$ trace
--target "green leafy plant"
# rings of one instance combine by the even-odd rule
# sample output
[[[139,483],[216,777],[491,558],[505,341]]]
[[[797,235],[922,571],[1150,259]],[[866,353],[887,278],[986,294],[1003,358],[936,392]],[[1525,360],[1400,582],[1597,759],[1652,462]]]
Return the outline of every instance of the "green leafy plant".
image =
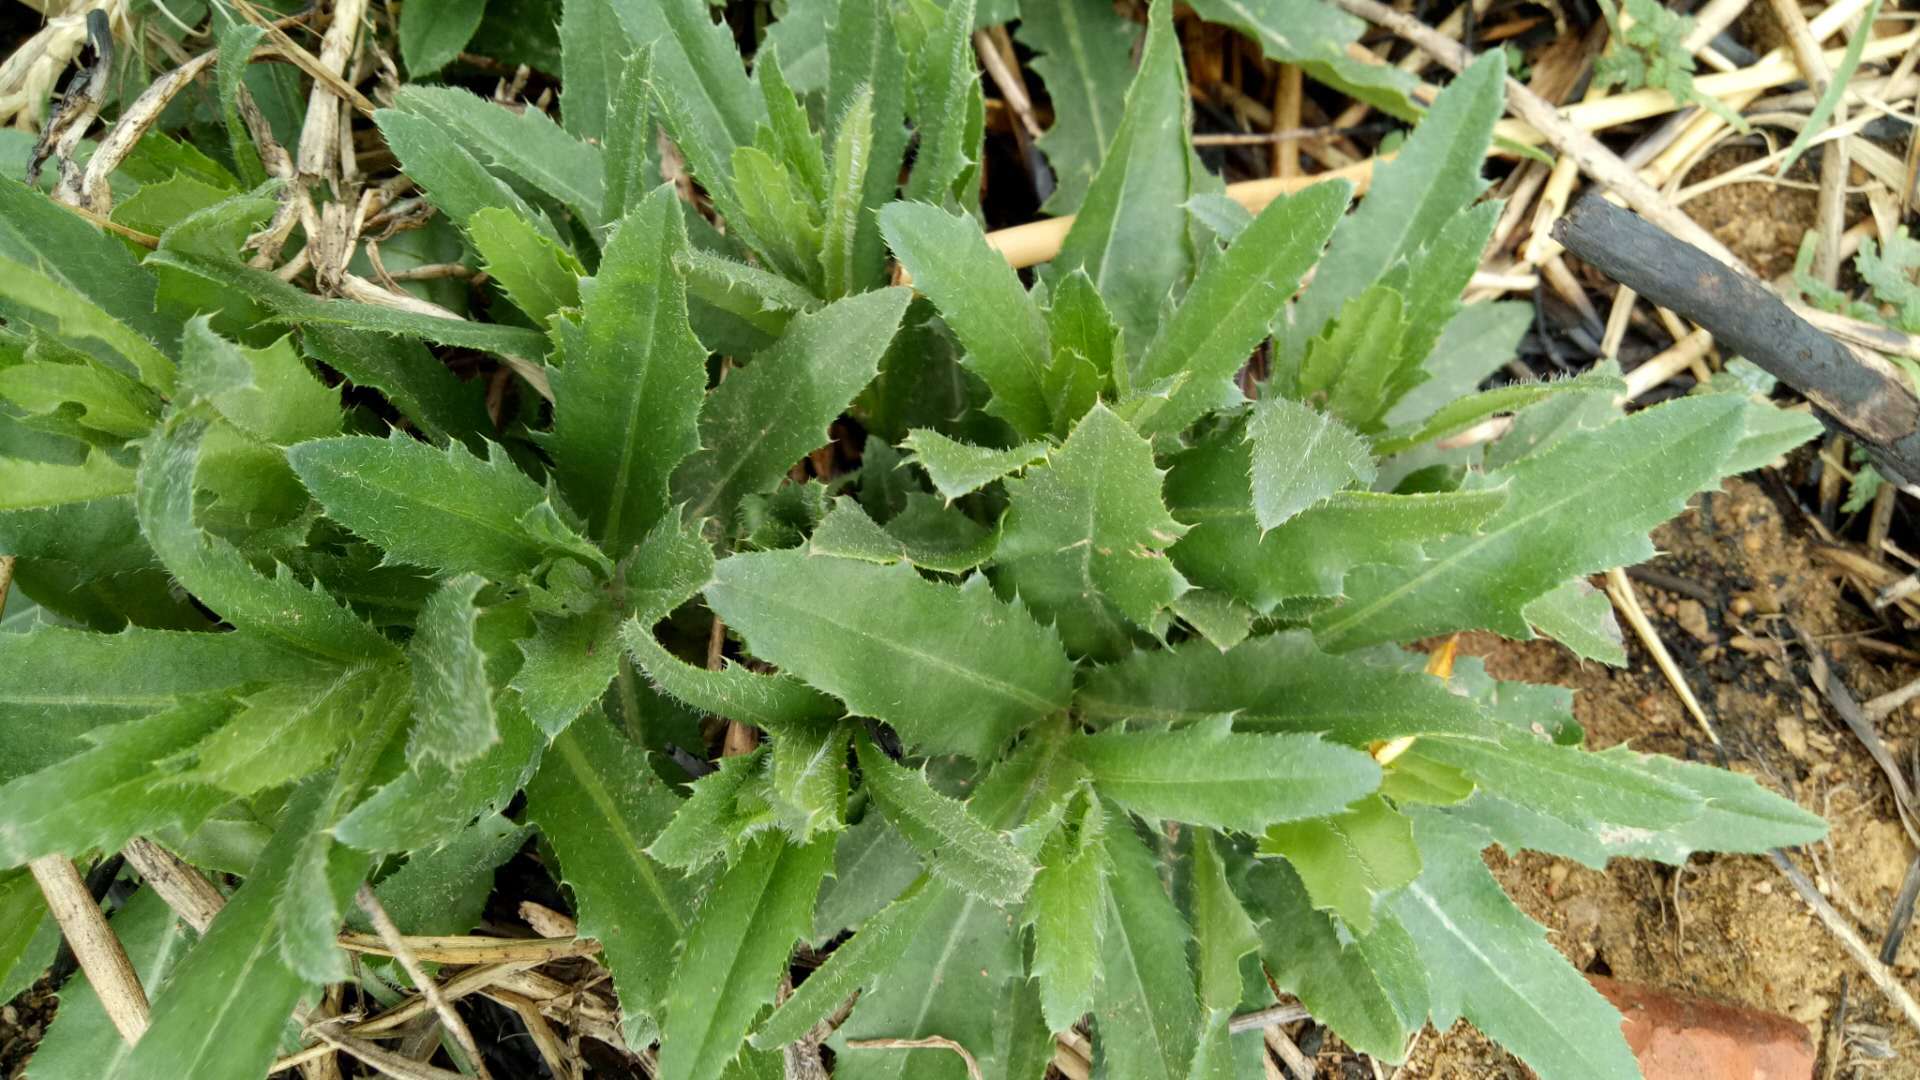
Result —
[[[1618,7],[1609,0],[1600,0],[1600,8],[1606,19],[1614,45],[1595,62],[1594,84],[1601,89],[1619,85],[1631,90],[1649,87],[1667,90],[1676,100],[1706,107],[1742,133],[1750,129],[1746,119],[1714,97],[1698,93],[1694,85],[1695,57],[1684,41],[1694,29],[1694,19],[1671,11],[1653,0],[1626,0]],[[1623,13],[1632,23],[1623,22]]]
[[[151,1026],[108,1075],[254,1078],[302,1036],[288,1018],[318,986],[350,979],[379,1002],[406,984],[392,967],[350,964],[335,940],[364,881],[409,934],[458,934],[477,924],[495,872],[530,836],[613,978],[620,1040],[674,1077],[778,1075],[782,1051],[860,994],[829,1040],[841,1076],[964,1076],[959,1055],[897,1045],[938,1035],[994,1077],[1040,1077],[1058,1033],[1090,1014],[1100,1067],[1118,1077],[1260,1076],[1260,1037],[1229,1020],[1290,993],[1356,1049],[1399,1061],[1414,1031],[1466,1017],[1552,1079],[1637,1075],[1613,1011],[1508,900],[1480,858],[1492,842],[1602,864],[1810,842],[1824,824],[1742,776],[1624,748],[1585,752],[1566,691],[1493,679],[1475,660],[1433,665],[1409,644],[1466,629],[1555,638],[1585,657],[1625,662],[1608,606],[1583,577],[1652,555],[1647,533],[1698,492],[1810,438],[1818,424],[1730,388],[1622,415],[1611,373],[1475,392],[1529,322],[1525,306],[1459,301],[1499,213],[1478,173],[1502,102],[1502,56],[1483,58],[1442,93],[1354,212],[1344,183],[1319,183],[1251,214],[1222,199],[1189,153],[1186,78],[1167,0],[1153,3],[1143,53],[1059,254],[1027,283],[991,247],[975,214],[984,106],[969,54],[975,2],[793,1],[749,69],[700,0],[565,5],[560,121],[443,86],[403,86],[373,120],[438,215],[383,271],[453,259],[487,272],[483,286],[409,283],[465,319],[304,291],[244,257],[289,192],[226,168],[154,181],[114,210],[158,239],[144,255],[24,185],[0,181],[0,548],[16,562],[0,656],[0,850],[5,863],[110,852],[141,836],[242,883],[194,941],[143,893],[114,919],[154,1000]],[[52,944],[28,876],[0,874],[6,986],[45,963]],[[105,1022],[81,985],[48,1035],[46,1070]],[[659,124],[715,215],[661,182]],[[479,354],[496,375],[492,400],[441,360]],[[1448,440],[1494,414],[1515,414],[1510,434],[1488,445]],[[449,47],[400,26],[422,68]],[[887,285],[889,252],[914,286]],[[790,971],[796,941],[819,963]]]

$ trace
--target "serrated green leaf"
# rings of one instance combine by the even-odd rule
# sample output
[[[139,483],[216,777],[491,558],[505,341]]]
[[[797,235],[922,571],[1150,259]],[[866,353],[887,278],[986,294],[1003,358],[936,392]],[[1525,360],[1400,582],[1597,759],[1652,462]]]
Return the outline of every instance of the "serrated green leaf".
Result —
[[[608,86],[612,93],[605,122],[604,151],[602,155],[604,179],[604,218],[610,222],[621,220],[644,196],[661,182],[658,139],[651,92],[651,49],[644,49],[630,56],[612,58],[615,65],[607,70],[618,78]],[[624,33],[613,27],[613,32],[624,40]]]
[[[984,901],[934,880],[928,887],[939,894],[902,958],[874,981],[831,1043],[838,1055],[836,1070],[850,1080],[966,1080],[967,1074],[956,1054],[894,1050],[852,1050],[845,1041],[866,1038],[911,1038],[940,1033],[965,1045],[990,1075],[1000,1075],[1000,1055],[1011,1047],[1004,1029],[1014,1022],[1001,1012],[1004,988],[1024,977],[1015,919]],[[970,804],[971,811],[992,829],[1012,829],[1073,784],[1070,767],[1060,754],[1063,724],[1040,730],[985,778]]]
[[[1090,793],[1070,805],[1062,822],[1047,838],[1038,856],[1040,866],[1021,920],[1033,928],[1033,953],[1029,974],[1038,981],[1042,1007],[1049,1027],[1055,1031],[1066,1031],[1091,1009],[1110,907],[1107,895],[1108,857],[1104,839],[1107,816],[1097,798]]]
[[[146,265],[175,271],[196,278],[238,300],[250,300],[268,309],[273,323],[297,327],[305,331],[334,328],[407,337],[537,361],[548,349],[547,335],[524,327],[444,318],[440,316],[337,299],[321,299],[281,280],[270,272],[176,248],[165,248],[149,256]]]
[[[1157,1080],[1186,1080],[1203,1017],[1186,951],[1192,933],[1164,889],[1152,856],[1123,813],[1110,812],[1104,835],[1111,871],[1106,892],[1107,928],[1101,944],[1101,975],[1094,994],[1095,1035],[1104,1061],[1113,1074]]]
[[[84,973],[77,971],[60,991],[58,1012],[34,1051],[28,1071],[34,1080],[92,1080],[112,1074],[132,1052],[132,1046],[121,1038]],[[121,944],[141,985],[152,994],[162,987],[195,939],[193,931],[175,914],[152,888],[139,891],[113,917],[108,925]]]
[[[767,776],[768,753],[763,747],[750,753],[722,758],[715,770],[693,782],[690,796],[679,806],[672,819],[648,847],[646,853],[667,866],[682,870],[695,870],[723,857],[731,862],[754,836],[777,827],[779,822],[770,798],[771,788]]]
[[[1723,474],[1730,475],[1760,469],[1772,464],[1789,451],[1821,435],[1824,430],[1819,419],[1810,413],[1781,408],[1763,400],[1749,400],[1745,412],[1744,433],[1722,467]]]
[[[1168,731],[1110,731],[1077,737],[1069,744],[1074,759],[1088,770],[1097,791],[1104,797],[1150,820],[1168,820],[1257,833],[1271,824],[1334,812],[1379,787],[1380,770],[1366,754],[1324,740],[1313,734],[1234,732],[1224,716]]]
[[[1628,663],[1622,633],[1614,617],[1612,605],[1606,594],[1577,577],[1530,602],[1523,608],[1523,615],[1536,632],[1560,642],[1583,658],[1597,660],[1615,667],[1623,667]]]
[[[1632,1078],[1640,1072],[1621,1032],[1619,1015],[1548,942],[1544,931],[1513,906],[1480,858],[1478,837],[1433,811],[1414,810],[1415,831],[1425,864],[1420,878],[1388,899],[1389,908],[1411,936],[1427,969],[1448,975],[1431,983],[1433,1022],[1443,1028],[1462,1016],[1536,1069],[1559,1078]]]
[[[17,870],[0,872],[0,993],[7,994],[10,1001],[38,980],[47,969],[63,940],[59,926],[48,911],[36,880],[25,867]]]
[[[816,291],[820,289],[822,269],[818,259],[822,244],[818,205],[806,194],[787,167],[756,146],[735,147],[731,162],[735,200],[728,205],[730,223],[747,245],[755,250],[768,265]]]
[[[1140,425],[1146,434],[1177,432],[1219,404],[1238,399],[1237,389],[1227,384],[1247,360],[1319,254],[1347,206],[1352,188],[1338,182],[1312,185],[1298,194],[1277,199],[1266,207],[1220,258],[1209,260],[1172,316],[1162,322],[1139,361],[1137,382],[1152,383],[1184,374],[1186,378],[1167,403]]]
[[[208,422],[189,411],[172,415],[147,443],[138,474],[135,504],[143,531],[168,570],[190,592],[237,627],[252,630],[294,652],[343,663],[396,658],[394,645],[326,594],[299,583],[283,568],[272,579],[259,574],[229,542],[203,532],[193,518],[193,483]]]
[[[1036,54],[1029,65],[1040,75],[1054,106],[1054,122],[1037,142],[1052,168],[1057,185],[1042,209],[1056,215],[1075,213],[1119,127],[1137,27],[1102,0],[1059,0],[1032,5],[1023,12],[1015,37]]]
[[[526,219],[504,208],[489,207],[479,210],[468,219],[469,235],[482,260],[482,269],[505,289],[509,298],[537,327],[558,311],[579,306],[579,279],[586,274],[576,257]]]
[[[931,429],[913,429],[900,445],[913,455],[908,459],[925,470],[939,492],[950,501],[976,490],[1045,458],[1049,448],[1045,441],[1036,441],[1005,449],[981,447],[958,441]]]
[[[1347,574],[1348,603],[1313,619],[1315,636],[1325,646],[1344,649],[1458,629],[1485,628],[1522,640],[1532,634],[1521,608],[1571,576],[1643,561],[1653,554],[1646,532],[1681,509],[1689,494],[1713,482],[1740,432],[1740,402],[1708,395],[1659,405],[1596,431],[1569,436],[1552,449],[1487,477],[1486,484],[1505,482],[1509,498],[1474,535],[1427,545],[1427,560],[1410,565],[1361,567]]]
[[[1648,833],[1684,824],[1702,814],[1705,803],[1690,787],[1664,779],[1631,758],[1588,753],[1575,746],[1554,745],[1529,734],[1517,734],[1498,744],[1467,744],[1444,738],[1425,739],[1415,748],[1422,758],[1456,768],[1478,785],[1486,801],[1501,800],[1563,821],[1604,844],[1640,842],[1651,839]]]
[[[796,461],[828,440],[827,428],[876,374],[879,360],[905,311],[909,297],[905,289],[885,289],[840,300],[817,311],[796,315],[781,338],[743,369],[734,372],[709,395],[700,418],[700,449],[683,463],[673,479],[673,493],[691,519],[712,516],[728,521],[742,496],[773,490]]]
[[[620,1000],[623,1030],[635,1045],[649,1018],[657,1024],[667,991],[667,967],[660,960],[672,954],[691,926],[692,888],[679,874],[662,866],[644,852],[680,804],[654,772],[645,752],[619,735],[604,719],[590,714],[574,722],[554,740],[538,774],[527,784],[527,811],[559,854],[563,879],[572,888],[578,908],[580,933],[599,939]]]
[[[1290,597],[1340,595],[1349,568],[1368,563],[1403,563],[1419,559],[1426,544],[1475,529],[1507,499],[1502,489],[1410,495],[1342,491],[1263,534],[1251,503],[1252,446],[1230,430],[1212,436],[1173,458],[1164,490],[1174,517],[1191,528],[1171,550],[1176,566],[1197,585],[1225,592],[1266,613]]]
[[[604,144],[612,157],[611,122],[624,116],[611,108],[623,96],[620,89],[634,45],[618,14],[616,0],[573,0],[561,6],[559,28],[561,52],[560,83],[561,122],[566,130],[579,139]],[[608,198],[608,208],[616,218],[625,208],[618,199]]]
[[[67,465],[0,457],[0,512],[59,506],[130,494],[135,490],[135,472],[98,450],[89,452],[81,464]]]
[[[534,723],[550,736],[554,736],[597,702],[617,675],[620,655],[617,620],[613,612],[602,607],[581,615],[540,620],[535,635],[519,643],[525,660],[512,682]]]
[[[893,28],[892,5],[886,0],[834,0],[835,15],[828,19],[828,88],[825,115],[834,126],[828,134],[838,142],[839,130],[862,86],[872,88],[873,141],[857,218],[850,292],[878,283],[885,273],[885,249],[876,212],[897,196],[900,168],[909,137],[904,115],[906,95],[906,57]]]
[[[660,1067],[666,1076],[712,1076],[737,1053],[756,1012],[771,999],[795,941],[805,936],[818,887],[831,862],[832,842],[825,838],[797,847],[778,834],[760,838],[716,882],[691,926],[673,977],[662,1034]]]
[[[1210,1012],[1234,1009],[1241,1003],[1244,985],[1240,970],[1240,959],[1261,947],[1259,932],[1228,884],[1226,872],[1211,831],[1203,829],[1194,832],[1191,851],[1192,867],[1191,901],[1195,963],[1200,1004]]]
[[[1165,299],[1191,274],[1193,258],[1183,205],[1192,192],[1189,107],[1184,66],[1172,24],[1170,0],[1155,0],[1149,8],[1149,28],[1140,67],[1127,91],[1122,119],[1053,266],[1057,275],[1082,267],[1090,274],[1123,329],[1128,350],[1136,353],[1155,337]]]
[[[193,747],[193,767],[181,775],[183,779],[216,785],[240,796],[284,784],[325,767],[335,754],[367,726],[367,709],[382,699],[381,684],[394,676],[388,668],[356,667],[317,680],[288,680],[244,697],[234,718]]]
[[[1585,812],[1578,804],[1550,805],[1497,790],[1479,791],[1473,799],[1449,810],[1450,815],[1478,826],[1506,847],[1550,851],[1600,870],[1614,856],[1647,858],[1679,866],[1695,851],[1707,850],[1761,852],[1770,848],[1810,842],[1824,833],[1823,821],[1743,776],[1662,756],[1637,754],[1620,745],[1598,754],[1583,755],[1599,764],[1691,792],[1703,801],[1694,815],[1664,827],[1634,827],[1612,821],[1617,814]]]
[[[627,217],[606,248],[596,277],[582,282],[583,318],[560,336],[563,363],[552,375],[555,400],[553,432],[548,440],[559,482],[573,506],[582,510],[610,553],[625,555],[660,519],[669,505],[668,482],[674,466],[699,447],[697,420],[706,383],[706,354],[688,325],[685,289],[673,262],[687,247],[677,196],[669,185],[655,190]]]
[[[714,610],[745,637],[752,654],[845,701],[851,710],[893,724],[910,744],[986,759],[1017,730],[1066,705],[1072,669],[1053,632],[1041,628],[1024,610],[1000,603],[979,581],[961,589],[922,579],[907,566],[886,567],[789,550],[736,555],[719,563],[706,595]]]
[[[398,28],[398,38],[402,58],[410,77],[421,78],[431,76],[452,61],[466,46],[478,28],[485,13],[485,3],[466,0],[425,0],[402,8]]]
[[[190,828],[233,797],[230,793],[199,783],[179,783],[167,759],[192,746],[233,715],[235,704],[224,694],[195,695],[146,717],[95,730],[87,735],[88,748],[49,767],[14,779],[0,788],[0,865],[17,866],[44,855],[117,850],[132,836],[171,824]]]
[[[756,144],[785,166],[799,181],[803,190],[815,204],[824,203],[828,196],[828,167],[820,140],[814,133],[805,110],[783,72],[777,50],[756,53],[753,69],[753,81],[758,85],[768,118],[767,125],[756,134]]]
[[[1321,331],[1347,300],[1361,293],[1399,259],[1408,257],[1435,238],[1486,186],[1480,175],[1481,162],[1504,101],[1505,58],[1488,53],[1459,76],[1441,94],[1392,161],[1383,165],[1356,213],[1342,221],[1312,281],[1295,307],[1290,338],[1298,349]]]
[[[918,851],[877,813],[870,813],[842,833],[836,845],[834,873],[822,889],[815,912],[814,940],[821,943],[831,939],[844,929],[870,925],[869,921],[924,875]],[[934,883],[941,892],[948,888],[942,883]]]
[[[31,415],[47,415],[70,403],[80,407],[76,422],[90,429],[121,438],[133,438],[144,434],[154,426],[160,408],[157,396],[127,376],[89,358],[83,363],[32,361],[0,370],[0,395]]]
[[[773,795],[801,817],[798,831],[792,834],[796,843],[808,843],[818,834],[844,830],[849,781],[847,763],[848,727],[837,724],[805,727],[796,724],[773,733],[770,777]]]
[[[829,21],[838,7],[837,0],[790,0],[774,12],[778,18],[768,30],[762,44],[762,50],[775,49],[782,57],[783,72],[796,93],[804,97],[825,90],[829,71],[828,52]]]
[[[182,379],[191,393],[205,396],[228,421],[258,440],[281,446],[338,433],[342,421],[339,392],[326,386],[306,366],[285,337],[259,349],[238,346],[215,335],[204,316],[189,321],[182,335]]]
[[[174,706],[183,696],[311,675],[319,665],[289,657],[265,639],[248,633],[198,633],[137,629],[109,635],[61,628],[43,628],[30,633],[0,635],[0,724],[9,734],[0,757],[0,779],[8,780],[45,768],[86,748],[81,736],[93,728],[130,720]]]
[[[0,179],[0,254],[15,262],[35,267],[58,283],[62,291],[83,299],[111,318],[125,324],[149,343],[172,341],[178,333],[179,323],[156,308],[154,278],[140,266],[125,243],[9,175]],[[26,288],[28,283],[17,279],[9,283],[12,288]],[[31,299],[20,299],[27,307],[37,307]]]
[[[1485,379],[1514,357],[1521,339],[1534,321],[1534,306],[1528,301],[1497,301],[1466,305],[1446,323],[1435,345],[1421,365],[1427,380],[1412,388],[1388,411],[1383,420],[1390,426],[1406,426],[1425,419],[1442,406],[1474,392]]]
[[[473,217],[481,210],[494,207],[536,224],[542,233],[558,243],[559,235],[548,220],[525,201],[508,182],[492,174],[456,133],[429,116],[402,108],[383,108],[374,112],[375,123],[406,174],[425,190],[435,207],[459,225],[470,228]]]
[[[1252,610],[1226,594],[1206,589],[1190,589],[1179,596],[1171,606],[1172,611],[1202,636],[1206,641],[1222,651],[1230,650],[1245,641],[1251,633],[1255,616]]]
[[[819,260],[823,272],[822,289],[825,298],[835,299],[853,292],[863,279],[858,260],[862,218],[862,202],[874,150],[874,99],[872,86],[862,86],[837,122],[828,189],[823,203],[825,222]]]
[[[1457,399],[1433,413],[1416,430],[1389,433],[1375,444],[1374,452],[1383,457],[1463,431],[1487,417],[1500,413],[1515,412],[1560,394],[1604,395],[1608,401],[1625,392],[1625,384],[1616,377],[1590,372],[1569,379],[1514,383]]]
[[[909,496],[908,506],[882,529],[849,497],[836,497],[833,507],[807,541],[811,553],[887,564],[903,562],[944,573],[964,573],[990,560],[996,548],[1000,534],[981,526],[961,512],[940,505],[935,497],[917,492]]]
[[[1284,856],[1302,879],[1316,907],[1335,911],[1357,933],[1366,934],[1374,925],[1373,907],[1378,898],[1412,881],[1421,870],[1410,822],[1378,796],[1371,796],[1335,815],[1271,826],[1261,839],[1260,854]]]
[[[384,549],[391,560],[448,574],[477,573],[505,582],[532,571],[550,552],[521,524],[520,517],[545,500],[545,493],[515,465],[498,444],[488,443],[488,458],[482,461],[454,442],[439,450],[397,431],[382,439],[354,436],[308,441],[289,448],[288,461],[331,518]]]
[[[1262,962],[1279,990],[1293,994],[1352,1047],[1389,1062],[1404,1059],[1408,1038],[1426,1022],[1428,972],[1422,967],[1404,928],[1383,912],[1372,932],[1357,937],[1324,912],[1315,908],[1296,873],[1282,860],[1260,860],[1249,870],[1243,894],[1262,920]]]
[[[1002,835],[989,829],[967,811],[965,804],[933,790],[924,776],[885,757],[863,736],[855,740],[865,788],[884,817],[930,859],[930,869],[936,876],[977,897],[999,905],[1011,904],[1024,896],[1036,870],[1032,861]]]
[[[714,22],[703,0],[663,0],[659,2],[622,4],[616,9],[632,41],[652,44],[652,86],[661,103],[664,122],[698,180],[723,201],[732,197],[727,164],[735,147],[752,145],[757,128],[768,121],[763,103],[748,79],[728,26]]]
[[[949,0],[940,26],[920,48],[909,113],[918,133],[918,148],[903,192],[907,199],[939,204],[960,193],[954,189],[971,165],[977,165],[978,146],[968,144],[967,120],[971,98],[979,94],[978,77],[971,46],[975,0]]]
[[[1357,40],[1366,24],[1330,6],[1307,0],[1198,0],[1193,9],[1206,20],[1233,26],[1258,42],[1268,59],[1297,64],[1312,78],[1401,119],[1412,119],[1420,112],[1409,96],[1416,87],[1412,76],[1391,65],[1371,64],[1353,59],[1344,53],[1344,46]]]
[[[563,203],[589,225],[597,225],[608,219],[603,210],[605,183],[600,151],[567,133],[536,107],[514,109],[458,88],[410,85],[401,87],[394,96],[395,107],[431,120],[475,157],[522,180],[532,188]],[[537,225],[544,219],[529,216]]]
[[[1251,485],[1254,516],[1263,531],[1272,529],[1344,488],[1368,486],[1376,474],[1371,452],[1363,439],[1336,419],[1285,397],[1268,397],[1255,405],[1245,435],[1251,448]]]
[[[894,203],[881,210],[880,223],[890,248],[914,279],[915,287],[930,298],[966,349],[961,362],[984,381],[994,394],[988,410],[1006,420],[1020,434],[1029,438],[1052,430],[1044,382],[1050,359],[1047,324],[1043,315],[1004,258],[988,246],[979,225],[969,217],[924,204]]]
[[[486,582],[476,575],[463,574],[443,582],[428,599],[419,616],[417,633],[407,648],[413,681],[415,720],[408,746],[408,758],[413,761],[433,760],[454,768],[480,756],[500,738],[482,651],[475,632],[479,611],[473,602]]]
[[[872,986],[901,959],[938,901],[948,895],[948,888],[922,880],[876,914],[863,921],[858,933],[837,948],[754,1032],[750,1042],[758,1049],[771,1049],[800,1039],[855,992]]]
[[[1411,331],[1405,295],[1387,283],[1371,285],[1342,305],[1335,319],[1307,344],[1293,392],[1324,407],[1347,422],[1362,426],[1387,406],[1387,386],[1402,369],[1401,343]]]
[[[213,1080],[253,1080],[265,1072],[278,1050],[284,1024],[310,983],[286,965],[277,947],[282,931],[279,903],[281,891],[294,873],[294,863],[319,820],[326,787],[312,782],[294,791],[281,824],[249,876],[153,999],[150,1023],[143,1037],[110,1075],[115,1080],[138,1080],[157,1075],[186,1075]]]
[[[1151,444],[1105,406],[1095,405],[1045,464],[1005,483],[1009,508],[996,558],[1000,587],[1020,596],[1040,618],[1053,620],[1070,651],[1101,658],[1120,655],[1133,637],[1129,626],[1148,630],[1158,614],[1188,587],[1164,552],[1186,529],[1168,514],[1161,498],[1162,472],[1155,466]]]
[[[127,323],[120,321],[97,303],[39,267],[0,255],[0,298],[13,311],[32,312],[47,330],[66,342],[98,341],[107,358],[121,358],[145,385],[164,395],[173,391],[176,370],[173,360]]]
[[[409,420],[438,444],[454,437],[476,446],[479,433],[493,430],[484,406],[484,388],[477,382],[463,383],[417,341],[336,327],[306,326],[300,331],[307,354],[339,372],[357,386],[379,391]]]
[[[445,837],[481,815],[504,808],[533,774],[541,761],[546,740],[529,719],[514,695],[502,695],[496,703],[501,739],[477,759],[451,770],[432,761],[422,762],[383,785],[333,826],[332,834],[342,842],[366,852],[411,851],[441,845]]]
[[[1357,747],[1410,734],[1441,733],[1492,739],[1504,731],[1472,702],[1450,692],[1438,680],[1413,672],[1386,671],[1355,659],[1323,654],[1303,631],[1256,637],[1224,653],[1203,642],[1189,642],[1173,649],[1144,651],[1119,663],[1094,670],[1075,698],[1076,711],[1087,721],[1101,725],[1132,721],[1148,726],[1194,724],[1216,716],[1231,715],[1237,731],[1321,733],[1333,741]]]

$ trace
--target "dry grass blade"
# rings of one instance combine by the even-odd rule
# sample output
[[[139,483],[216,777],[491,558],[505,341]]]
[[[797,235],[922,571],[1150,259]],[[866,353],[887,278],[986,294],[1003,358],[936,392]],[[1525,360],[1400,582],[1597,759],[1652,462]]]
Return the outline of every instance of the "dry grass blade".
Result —
[[[1293,1023],[1311,1018],[1309,1011],[1297,1002],[1276,1005],[1233,1017],[1229,1022],[1229,1032],[1235,1034],[1268,1027]]]
[[[1720,740],[1708,721],[1696,696],[1646,614],[1623,568],[1615,568],[1608,571],[1606,577],[1606,590],[1609,597],[1655,660],[1663,675],[1681,699],[1689,713],[1714,745],[1719,746]]]
[[[331,1024],[314,1028],[315,1035],[333,1047],[357,1059],[382,1075],[400,1080],[466,1080],[461,1073],[424,1064],[380,1047],[375,1044],[330,1030]]]
[[[1872,721],[1833,670],[1823,648],[1803,628],[1793,625],[1808,656],[1810,677],[1815,686],[1826,698],[1887,779],[1901,824],[1916,847],[1920,847],[1920,823],[1913,809],[1914,793],[1907,777],[1879,735]]]
[[[322,85],[332,94],[350,103],[357,111],[369,116],[375,111],[376,105],[343,79],[338,70],[331,70],[319,59],[288,36],[282,28],[287,21],[269,19],[249,0],[231,0],[232,5],[248,21],[264,30],[288,61]]]
[[[984,1080],[983,1074],[974,1056],[963,1046],[955,1040],[942,1036],[935,1035],[917,1039],[885,1038],[850,1040],[845,1044],[851,1049],[943,1049],[958,1054],[963,1061],[970,1080]]]
[[[592,939],[575,938],[555,939],[514,939],[471,936],[401,936],[400,942],[415,958],[436,963],[472,964],[526,960],[538,963],[561,958],[592,955],[600,950],[600,944]],[[391,945],[380,936],[347,932],[340,935],[340,945],[350,951],[383,956],[395,956]]]
[[[575,1055],[570,1054],[535,1002],[530,999],[504,991],[496,990],[491,997],[509,1006],[520,1018],[536,1048],[554,1075],[561,1080],[577,1080],[582,1076],[584,1066]]]

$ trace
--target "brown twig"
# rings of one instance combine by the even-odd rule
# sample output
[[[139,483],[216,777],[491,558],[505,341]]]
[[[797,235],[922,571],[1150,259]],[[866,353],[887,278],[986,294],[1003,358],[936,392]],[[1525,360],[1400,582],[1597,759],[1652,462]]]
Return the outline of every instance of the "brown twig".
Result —
[[[1680,698],[1688,712],[1714,745],[1720,745],[1720,739],[1709,722],[1699,701],[1645,612],[1623,568],[1613,568],[1606,573],[1606,590],[1608,595],[1653,657],[1659,669]]]

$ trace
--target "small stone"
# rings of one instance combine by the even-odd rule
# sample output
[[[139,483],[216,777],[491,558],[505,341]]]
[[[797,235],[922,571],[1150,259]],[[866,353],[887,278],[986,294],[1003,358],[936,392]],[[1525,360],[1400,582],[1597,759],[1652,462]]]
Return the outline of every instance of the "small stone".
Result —
[[[1772,882],[1763,880],[1754,883],[1751,888],[1754,893],[1761,895],[1771,895],[1774,890]]]
[[[1704,605],[1696,600],[1686,599],[1676,603],[1676,621],[1681,628],[1698,640],[1705,644],[1713,644],[1716,640],[1708,621]]]
[[[1745,595],[1735,596],[1729,605],[1729,612],[1737,617],[1745,617],[1753,612],[1754,608],[1752,601]]]
[[[1809,760],[1809,754],[1807,732],[1804,723],[1797,717],[1783,715],[1776,718],[1775,724],[1777,736],[1783,747],[1793,756],[1802,760]]]

